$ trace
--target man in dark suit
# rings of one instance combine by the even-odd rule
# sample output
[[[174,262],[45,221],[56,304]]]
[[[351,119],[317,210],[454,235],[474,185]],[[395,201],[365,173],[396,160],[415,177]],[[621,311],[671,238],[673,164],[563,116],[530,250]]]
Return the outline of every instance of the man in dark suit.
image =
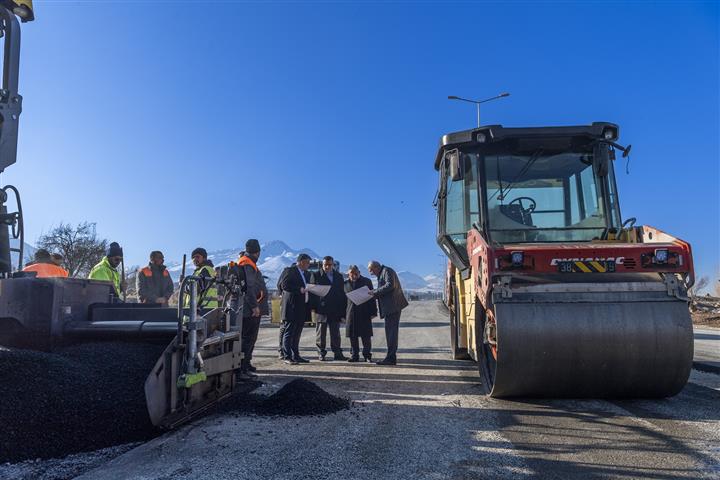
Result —
[[[324,361],[327,353],[326,346],[327,331],[330,330],[330,344],[335,360],[343,361],[348,359],[343,355],[341,347],[340,324],[345,315],[347,300],[344,290],[344,280],[341,273],[334,270],[334,259],[330,256],[325,256],[322,262],[322,270],[314,274],[311,283],[331,287],[327,295],[323,297],[313,296],[316,314],[316,342],[319,360]]]
[[[299,351],[299,343],[302,329],[310,311],[308,303],[310,294],[306,291],[308,281],[307,270],[310,263],[309,255],[302,253],[297,258],[296,264],[286,268],[278,281],[278,289],[282,291],[281,306],[281,318],[285,326],[283,334],[282,354],[286,363],[295,365],[299,363],[309,363],[309,361],[301,357]]]
[[[386,358],[376,363],[379,365],[395,365],[397,360],[396,356],[398,344],[399,328],[399,322],[402,309],[409,305],[405,297],[397,274],[392,268],[383,265],[379,262],[374,260],[368,263],[368,271],[377,277],[378,281],[378,288],[370,291],[378,302],[380,315],[385,321],[385,329],[387,345],[387,353]]]
[[[359,362],[359,339],[362,339],[363,348],[362,353],[366,362],[371,362],[371,357],[372,319],[377,316],[377,306],[374,300],[357,305],[348,300],[346,310],[346,336],[350,339],[351,347],[351,358],[347,361],[352,362]],[[345,283],[345,292],[350,292],[366,286],[370,290],[374,289],[371,279],[361,276],[359,268],[355,265],[351,265],[348,270],[348,279]]]

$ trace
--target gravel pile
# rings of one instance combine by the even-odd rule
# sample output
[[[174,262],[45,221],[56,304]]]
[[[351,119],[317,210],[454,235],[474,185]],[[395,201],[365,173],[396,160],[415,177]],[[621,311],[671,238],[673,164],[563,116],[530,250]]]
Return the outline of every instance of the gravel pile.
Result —
[[[298,378],[288,383],[275,393],[264,400],[257,406],[257,413],[265,415],[298,416],[327,414],[349,408],[349,400],[331,395],[315,384],[302,378]]]
[[[27,459],[63,457],[70,454],[150,439],[159,433],[150,422],[145,405],[144,380],[164,349],[165,345],[115,342],[99,342],[68,346],[51,353],[25,350],[0,348],[0,367],[3,371],[0,386],[0,423],[2,430],[0,437],[0,462],[14,462]]]
[[[213,411],[217,413],[241,415],[252,414],[267,416],[302,416],[325,415],[349,408],[350,404],[349,399],[333,396],[315,384],[302,378],[297,378],[286,384],[272,395],[266,396],[254,394],[248,395],[234,395],[220,405]]]

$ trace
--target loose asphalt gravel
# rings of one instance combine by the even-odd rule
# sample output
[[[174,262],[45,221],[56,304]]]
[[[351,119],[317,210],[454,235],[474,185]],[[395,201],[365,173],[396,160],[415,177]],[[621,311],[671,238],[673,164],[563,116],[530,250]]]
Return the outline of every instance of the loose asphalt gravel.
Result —
[[[67,346],[51,352],[44,352],[0,347],[0,363],[3,367],[3,380],[0,384],[0,424],[3,428],[0,438],[0,462],[24,462],[25,478],[71,478],[86,469],[124,452],[122,446],[148,440],[163,433],[151,425],[146,409],[143,385],[146,377],[165,347],[157,344],[117,342],[96,342]],[[332,396],[310,381],[299,378],[288,383],[271,395],[254,395],[248,393],[260,386],[260,382],[239,383],[236,393],[209,413],[224,413],[238,415],[302,416],[327,414],[349,407],[349,399]],[[65,457],[71,455],[67,462],[43,462],[39,460]],[[86,458],[72,455],[80,452],[93,452]]]
[[[0,423],[3,429],[0,439],[0,462],[63,457],[70,454],[146,440],[160,434],[150,423],[145,403],[143,382],[165,346],[154,344],[111,342],[100,342],[67,346],[51,353],[25,350],[0,348],[0,365],[2,365],[3,379],[0,383]]]

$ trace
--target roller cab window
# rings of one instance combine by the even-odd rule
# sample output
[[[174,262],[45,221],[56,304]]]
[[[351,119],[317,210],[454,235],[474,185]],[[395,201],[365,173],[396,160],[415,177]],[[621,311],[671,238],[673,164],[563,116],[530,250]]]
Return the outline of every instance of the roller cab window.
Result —
[[[478,155],[473,153],[465,153],[455,149],[447,152],[441,166],[440,184],[438,192],[438,243],[458,269],[464,270],[468,267],[467,234],[475,222],[480,222],[480,214],[478,184]]]
[[[487,222],[490,238],[499,244],[514,243],[586,241],[604,238],[610,228],[617,227],[619,213],[614,194],[614,180],[611,161],[602,166],[608,170],[600,174],[594,156],[599,150],[588,145],[585,149],[576,151],[546,151],[541,148],[519,153],[488,153],[483,156],[485,179],[485,199],[487,206]]]

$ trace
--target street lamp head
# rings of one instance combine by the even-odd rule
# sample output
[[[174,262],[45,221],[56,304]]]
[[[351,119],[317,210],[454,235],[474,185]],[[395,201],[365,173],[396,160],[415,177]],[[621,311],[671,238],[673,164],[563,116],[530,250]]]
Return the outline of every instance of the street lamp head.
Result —
[[[460,98],[456,96],[455,96],[448,96],[447,98],[451,100],[456,100]]]
[[[499,97],[506,97],[510,96],[510,93],[506,92],[504,92],[500,94]]]

